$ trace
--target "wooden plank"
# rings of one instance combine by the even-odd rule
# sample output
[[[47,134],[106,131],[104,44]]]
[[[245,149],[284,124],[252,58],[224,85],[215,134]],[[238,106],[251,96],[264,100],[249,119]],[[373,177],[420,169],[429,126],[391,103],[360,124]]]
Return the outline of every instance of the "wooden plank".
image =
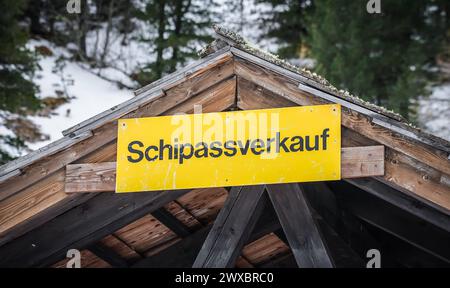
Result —
[[[191,234],[191,233],[188,227],[186,226],[174,216],[164,208],[160,208],[151,213],[153,217],[154,217],[165,226],[171,230],[177,235],[180,237],[186,237]]]
[[[64,257],[67,250],[71,248],[82,249],[96,242],[120,228],[147,214],[152,212],[189,191],[183,190],[150,193],[132,193],[125,195],[120,195],[109,193],[102,193],[83,204],[69,211],[26,234],[0,247],[0,267],[29,267],[55,263],[59,257]]]
[[[399,115],[384,109],[375,105],[371,105],[361,100],[345,95],[337,95],[332,89],[314,80],[294,72],[239,49],[232,47],[231,51],[235,57],[236,65],[240,62],[245,61],[271,71],[293,82],[302,90],[319,98],[323,101],[329,102],[338,103],[347,108],[360,114],[375,120],[373,123],[392,130],[419,143],[425,144],[433,148],[438,148],[447,155],[450,153],[450,142],[420,131],[416,128],[411,127],[405,123],[399,122],[404,119]],[[240,76],[238,71],[235,73]]]
[[[207,237],[193,265],[194,268],[206,267],[213,268],[233,267],[240,253],[242,248],[253,229],[264,207],[265,199],[263,196],[264,192],[264,186],[248,186],[244,187],[233,187],[228,198],[216,219],[212,228]]]
[[[184,82],[166,91],[163,96],[123,116],[125,118],[153,116],[164,114],[167,115],[168,109],[170,114],[181,113],[187,113],[193,109],[192,103],[188,103],[184,107],[183,102],[195,96],[198,101],[204,98],[209,98],[203,105],[204,111],[221,111],[231,106],[230,101],[234,102],[234,91],[231,96],[228,89],[220,89],[223,86],[216,86],[213,90],[219,89],[218,93],[211,93],[209,87],[226,80],[221,84],[229,88],[233,69],[232,61],[228,58],[227,62],[216,63],[217,65],[208,70],[202,71],[202,73],[190,75]],[[13,178],[15,180],[3,182],[0,186],[0,200],[5,199],[10,196],[61,169],[66,165],[73,162],[113,141],[117,138],[117,124],[114,120],[92,131],[87,139],[74,145],[67,145],[56,154],[51,154],[51,160],[42,158],[43,161],[30,165],[23,169],[22,174]],[[217,103],[211,103],[213,99],[217,100]],[[223,108],[220,110],[213,110],[216,108]]]
[[[115,159],[116,149],[115,139],[117,135],[117,122],[112,122],[101,127],[93,133],[97,136],[87,139],[94,142],[68,148],[62,160],[56,156],[52,156],[52,161],[39,162],[32,165],[36,176],[24,174],[16,177],[14,181],[8,181],[0,185],[0,194],[4,192],[5,186],[13,191],[22,187],[28,187],[0,203],[0,245],[51,219],[62,212],[83,202],[89,198],[79,195],[72,195],[64,193],[65,169],[58,170],[52,174],[47,168],[48,163],[68,163],[77,161],[78,155],[75,151],[89,150],[90,146],[101,145],[99,143],[108,143],[102,144],[101,149],[91,152],[80,162],[105,162]],[[212,84],[219,82],[223,79],[227,80],[233,71],[232,62],[228,62],[222,66],[204,72],[214,79],[203,79],[204,74],[198,75],[202,80],[196,81],[194,77],[186,87],[186,91],[179,91],[175,95],[169,90],[160,102],[156,101],[130,114],[136,117],[152,116],[166,113],[168,109],[177,106],[170,113],[185,113],[192,110],[192,104],[181,102],[188,94],[193,97],[201,97],[206,93],[210,95],[208,88],[197,95],[189,94],[190,87],[200,87],[195,89],[204,89],[208,82]],[[226,110],[234,103],[235,95],[216,93],[208,97],[218,101],[208,101],[203,106],[203,112],[214,112]],[[40,168],[44,171],[45,175],[41,175]],[[29,186],[32,182],[35,185]],[[28,175],[32,180],[28,180]],[[108,139],[113,141],[107,142]]]
[[[448,175],[430,166],[434,160],[430,158],[426,162],[422,163],[407,155],[392,148],[385,146],[385,176],[376,178],[396,189],[415,197],[421,201],[426,201],[435,208],[448,214],[450,210],[450,182],[444,179],[450,179]],[[240,100],[237,105],[243,109],[260,109],[278,107],[292,106],[292,104],[286,103],[287,96],[293,104],[302,105],[314,105],[323,104],[319,99],[298,90],[294,84],[281,76],[261,68],[257,69],[253,66],[248,64],[244,66],[242,63],[235,61],[236,69],[244,69],[242,74],[253,77],[253,81],[259,81],[258,86],[264,87],[261,93],[253,92],[257,89],[241,89],[241,77],[238,77],[238,97]],[[377,145],[381,144],[375,139],[370,139],[355,131],[350,127],[342,126],[342,147],[348,147]],[[347,117],[355,122],[362,121],[358,115],[354,112],[343,109],[343,119]],[[277,98],[270,96],[270,93],[275,93],[283,96],[283,99],[277,102]],[[271,91],[267,97],[267,90]],[[275,92],[270,88],[274,86]],[[367,125],[372,126],[368,121]],[[418,150],[417,153],[423,153]],[[260,79],[257,75],[261,75]],[[265,98],[269,98],[266,102]]]
[[[162,78],[157,81],[139,89],[134,93],[138,96],[129,100],[103,112],[72,127],[63,131],[63,135],[68,135],[72,133],[78,133],[82,131],[91,130],[95,129],[109,121],[119,118],[133,110],[160,97],[159,91],[169,89],[190,78],[194,74],[199,74],[206,70],[221,64],[231,59],[231,55],[226,48],[191,64],[182,69],[179,70]]]
[[[352,213],[365,222],[378,228],[444,261],[448,264],[450,263],[450,235],[448,232],[434,226],[414,217],[410,214],[367,193],[363,193],[356,187],[342,181],[328,184],[340,199],[340,204],[350,210]]]
[[[374,179],[368,178],[361,179],[346,179],[347,182],[363,190],[400,208],[434,225],[443,229],[448,232],[450,232],[450,216],[434,209],[425,203],[423,203],[403,193],[402,193],[383,183]]]
[[[152,215],[148,214],[114,232],[114,234],[125,242],[136,251],[142,255],[145,255],[149,251],[164,244],[169,241],[178,238],[176,234],[164,225]]]
[[[113,250],[110,248],[100,243],[96,243],[87,248],[89,249],[88,250],[95,254],[98,257],[110,264],[112,267],[125,268],[129,266],[126,260],[124,259]]]
[[[348,178],[371,177],[374,176],[384,176],[384,146],[363,146],[361,147],[356,147],[342,148],[341,159],[341,178],[345,179]]]
[[[279,184],[275,185],[267,185],[269,196],[277,214],[296,260],[299,267],[316,268],[326,268],[333,267],[332,261],[326,248],[325,243],[321,236],[317,227],[312,217],[311,210],[300,188],[297,184]]]
[[[165,267],[178,268],[182,268],[191,267],[194,261],[196,256],[200,250],[203,242],[206,238],[210,230],[212,225],[204,227],[194,233],[162,251],[159,253],[141,260],[134,264],[132,267],[160,268]]]
[[[270,259],[275,258],[281,255],[289,253],[289,247],[282,241],[272,232],[272,233],[267,234],[260,238],[244,246],[242,250],[242,255],[251,263],[257,265],[266,262]]]
[[[67,166],[66,171],[65,189],[66,193],[77,192],[81,189],[85,191],[96,192],[115,191],[116,179],[116,162],[104,162],[102,163],[71,164]]]
[[[115,191],[115,172],[116,162],[106,162],[104,163],[72,164],[67,166],[66,179],[66,193],[103,192],[108,192]],[[368,146],[366,147],[360,147],[342,148],[341,155],[341,178],[347,178],[367,177],[374,176],[380,176],[384,175],[384,146]]]
[[[211,224],[194,232],[190,235],[156,254],[141,260],[134,264],[133,267],[172,267],[186,268],[192,266],[213,224]],[[267,234],[276,230],[279,229],[280,225],[277,219],[272,207],[267,207],[257,222],[254,229],[245,244],[253,242]]]
[[[134,250],[124,241],[115,235],[111,234],[101,239],[99,242],[100,243],[109,248],[113,250],[124,259],[129,263],[133,263],[143,258],[142,257],[142,256]]]
[[[411,139],[410,134],[406,135],[390,130],[383,126],[373,123],[372,119],[377,117],[377,113],[367,114],[343,107],[342,112],[342,125],[352,129],[384,145],[401,152],[422,162],[427,163],[434,168],[446,173],[450,175],[450,167],[448,157],[448,152],[437,149],[429,145],[433,144],[444,149],[439,145],[435,141],[431,143],[424,143],[417,139]],[[294,80],[275,72],[239,58],[235,58],[235,71],[236,75],[253,82],[272,92],[277,94],[299,105],[314,105],[330,103],[330,100],[324,99],[308,91],[302,91],[298,88],[299,80]]]

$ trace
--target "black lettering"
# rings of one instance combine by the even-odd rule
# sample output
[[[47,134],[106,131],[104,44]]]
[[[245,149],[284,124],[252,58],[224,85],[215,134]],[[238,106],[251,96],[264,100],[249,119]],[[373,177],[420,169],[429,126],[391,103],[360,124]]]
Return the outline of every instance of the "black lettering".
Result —
[[[267,141],[266,150],[269,154],[271,150],[271,143],[275,142],[275,138],[267,138]]]
[[[181,144],[179,154],[179,163],[182,164],[183,164],[183,161],[189,159],[193,156],[194,150],[193,146],[191,144],[187,143],[185,144]],[[189,154],[185,154],[184,148],[186,147],[190,147]]]
[[[329,133],[329,128],[325,128],[327,129],[324,129],[321,136],[322,140],[322,144],[323,148],[321,149],[326,150],[327,150],[327,139],[329,136],[328,131]]]
[[[250,141],[248,140],[247,139],[245,145],[243,148],[242,142],[240,139],[238,142],[238,145],[242,155],[246,155],[248,151],[250,145]]]
[[[256,139],[252,141],[251,148],[252,153],[256,155],[261,155],[264,151],[264,142],[260,139]],[[260,150],[255,150],[258,149]]]
[[[134,153],[138,155],[139,156],[135,159],[131,157],[133,156],[127,156],[128,161],[132,163],[136,163],[142,160],[144,156],[143,152],[139,150],[134,149],[133,146],[134,145],[139,145],[137,146],[142,147],[144,146],[142,142],[138,141],[131,141],[128,146],[128,150],[130,153]]]
[[[168,160],[172,160],[172,151],[173,149],[172,145],[168,144],[164,145],[164,140],[162,139],[160,139],[159,150],[159,160],[163,160],[164,156],[164,150],[168,149]]]
[[[196,150],[194,154],[196,158],[208,157],[208,147],[206,143],[202,142],[196,144],[195,148],[200,148],[198,147],[202,146],[202,148]]]
[[[306,148],[307,151],[315,151],[319,150],[319,136],[317,135],[314,137],[315,141],[314,145],[312,148],[310,141],[311,136],[305,136]]]
[[[287,146],[286,145],[287,139],[288,141],[288,137],[284,137],[280,142],[280,132],[277,132],[276,135],[276,152],[279,153],[280,153],[280,146],[286,152],[290,152]]]
[[[291,138],[292,143],[291,143],[290,147],[290,151],[294,152],[303,151],[304,147],[303,138],[299,136],[295,136]]]
[[[210,146],[210,150],[215,152],[217,153],[210,152],[209,155],[214,158],[217,158],[221,156],[223,152],[222,148],[219,146],[222,146],[221,142],[217,141],[213,141]]]
[[[158,155],[153,156],[155,157],[150,157],[149,154],[150,150],[155,150],[153,151],[158,152],[158,147],[152,145],[152,146],[147,147],[145,151],[145,157],[147,160],[148,161],[153,161],[157,159],[158,157]]]
[[[225,151],[224,154],[227,156],[231,157],[236,155],[237,153],[237,149],[235,147],[231,147],[231,145],[236,146],[236,141],[230,140],[228,141],[226,141],[224,147],[229,151]]]

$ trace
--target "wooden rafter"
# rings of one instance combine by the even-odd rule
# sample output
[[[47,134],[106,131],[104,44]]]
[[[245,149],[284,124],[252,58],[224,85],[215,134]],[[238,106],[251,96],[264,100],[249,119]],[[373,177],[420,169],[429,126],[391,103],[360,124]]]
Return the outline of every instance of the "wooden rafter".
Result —
[[[446,262],[450,264],[450,236],[448,232],[427,223],[419,219],[410,216],[410,214],[367,193],[362,193],[363,191],[344,182],[337,182],[329,184],[340,200],[341,205],[350,211],[356,216],[365,222],[382,230]]]
[[[164,208],[160,208],[151,213],[153,217],[154,217],[160,222],[180,237],[184,238],[185,237],[189,236],[191,233],[188,227],[185,225],[179,220]]]
[[[101,243],[97,243],[88,247],[88,249],[98,257],[108,263],[113,267],[124,268],[129,266],[126,260],[119,255],[112,249],[108,247]]]
[[[212,225],[209,225],[194,232],[190,235],[155,255],[150,256],[135,263],[132,267],[191,267],[195,260],[208,234],[211,229]],[[245,244],[248,244],[280,228],[279,222],[272,207],[269,206],[263,211],[252,232]]]
[[[311,212],[303,193],[297,184],[278,184],[276,185],[268,185],[267,188],[270,199],[274,207],[296,260],[299,267],[312,268],[325,268],[334,267],[326,247],[325,242],[320,234],[319,230],[314,222]]]
[[[229,194],[227,200],[218,215],[211,230],[200,251],[193,265],[194,268],[207,267],[211,268],[216,267],[233,267],[237,258],[240,253],[242,248],[253,229],[257,221],[263,210],[265,202],[263,197],[264,191],[264,186],[247,186],[245,187],[234,187]]]
[[[449,161],[443,152],[420,143],[405,140],[404,136],[399,136],[385,128],[375,126],[369,118],[349,109],[342,109],[342,147],[349,147],[385,144],[385,175],[377,178],[395,189],[432,203],[434,208],[444,210],[448,215],[450,210],[450,169]],[[317,105],[327,103],[321,99],[298,89],[298,82],[265,68],[244,60],[235,58],[235,72],[238,76],[238,107],[242,109],[258,109],[304,105]]]
[[[85,203],[50,221],[46,224],[21,237],[0,247],[0,267],[17,267],[46,266],[54,263],[63,258],[68,249],[74,248],[82,249],[96,242],[120,228],[163,206],[188,192],[187,190],[176,190],[163,192],[122,195],[104,193],[97,196]]]
[[[11,240],[10,236],[17,237],[44,223],[59,214],[88,200],[92,196],[70,195],[65,194],[65,165],[74,161],[78,163],[87,163],[111,161],[115,159],[117,122],[111,122],[99,128],[87,141],[68,148],[68,150],[52,156],[52,161],[40,162],[27,167],[27,172],[11,181],[0,184],[0,199],[5,195],[11,196],[0,203],[0,246],[5,236],[5,242]],[[228,62],[218,64],[210,69],[189,76],[189,80],[168,90],[164,97],[128,114],[127,117],[137,117],[152,116],[164,114],[169,110],[171,114],[181,112],[186,113],[192,111],[193,103],[185,103],[189,98],[196,97],[207,99],[202,106],[204,112],[213,112],[222,111],[234,106],[235,81],[232,75],[232,62],[228,57]],[[213,85],[220,82],[221,86],[216,86],[211,90],[208,85]],[[81,159],[78,157],[85,156],[85,152],[92,152],[92,153]],[[90,148],[96,147],[94,153]],[[206,81],[213,76],[212,81]],[[60,163],[65,164],[62,169]],[[38,181],[37,185],[31,185]],[[221,87],[225,88],[217,90]]]

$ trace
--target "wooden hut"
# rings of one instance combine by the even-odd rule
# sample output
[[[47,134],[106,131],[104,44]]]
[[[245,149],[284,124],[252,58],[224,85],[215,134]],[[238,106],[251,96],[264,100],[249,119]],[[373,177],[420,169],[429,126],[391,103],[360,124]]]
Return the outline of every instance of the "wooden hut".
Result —
[[[69,248],[81,250],[81,267],[356,267],[366,267],[369,249],[380,250],[382,267],[450,267],[450,143],[413,127],[397,114],[336,89],[323,78],[294,66],[251,45],[238,35],[219,27],[215,27],[216,39],[202,51],[198,61],[136,91],[135,97],[63,132],[64,138],[0,167],[0,267],[65,267]],[[342,106],[342,147],[353,151],[362,146],[383,146],[383,154],[374,153],[369,160],[353,157],[347,160],[346,173],[341,181],[287,184],[272,186],[221,187],[201,189],[119,194],[114,193],[116,149],[117,119],[174,114],[178,112],[192,113],[195,104],[201,104],[204,112],[210,112],[326,104],[336,103]],[[383,174],[370,174],[373,168],[381,163]],[[354,178],[362,172],[367,173],[365,178]]]

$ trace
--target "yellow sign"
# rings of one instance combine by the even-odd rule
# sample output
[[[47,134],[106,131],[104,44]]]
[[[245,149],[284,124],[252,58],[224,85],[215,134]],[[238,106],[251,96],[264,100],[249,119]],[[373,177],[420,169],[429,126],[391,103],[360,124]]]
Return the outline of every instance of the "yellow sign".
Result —
[[[340,180],[341,130],[341,112],[339,104],[297,107],[184,115],[129,119],[120,119],[118,125],[118,138],[116,192],[130,192],[193,188],[214,187],[332,180]]]

